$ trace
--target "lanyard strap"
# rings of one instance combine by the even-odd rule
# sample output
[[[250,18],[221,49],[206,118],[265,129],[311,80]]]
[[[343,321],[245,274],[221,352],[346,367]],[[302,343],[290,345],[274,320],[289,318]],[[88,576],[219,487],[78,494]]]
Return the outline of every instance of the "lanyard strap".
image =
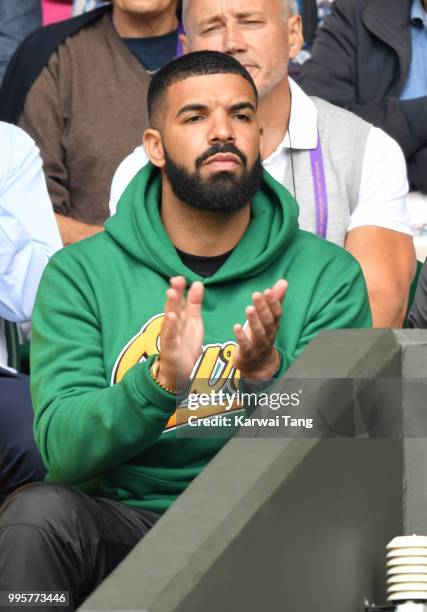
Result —
[[[316,211],[316,233],[319,237],[326,238],[328,219],[328,201],[326,184],[322,152],[319,133],[316,148],[310,151],[310,156],[314,191]]]
[[[181,57],[183,54],[183,48],[181,42],[179,38],[180,34],[185,34],[182,23],[180,20],[178,30],[178,35],[176,49],[176,58]]]

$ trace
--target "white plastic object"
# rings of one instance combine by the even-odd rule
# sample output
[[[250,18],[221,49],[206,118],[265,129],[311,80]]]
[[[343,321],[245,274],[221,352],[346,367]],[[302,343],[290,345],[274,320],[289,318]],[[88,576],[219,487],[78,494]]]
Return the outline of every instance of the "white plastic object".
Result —
[[[427,612],[427,607],[420,602],[427,602],[427,536],[421,536],[413,535],[396,537],[387,546],[387,586],[388,600],[392,602],[398,602],[398,612]]]

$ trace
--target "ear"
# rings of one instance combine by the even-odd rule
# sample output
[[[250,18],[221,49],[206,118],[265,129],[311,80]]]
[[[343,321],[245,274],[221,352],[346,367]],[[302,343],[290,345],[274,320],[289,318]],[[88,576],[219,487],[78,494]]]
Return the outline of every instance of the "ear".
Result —
[[[263,159],[262,150],[263,152],[264,138],[264,131],[262,126],[260,126],[259,129],[259,133],[260,151],[261,159]]]
[[[287,27],[288,29],[289,56],[290,60],[291,59],[295,58],[301,50],[304,42],[302,31],[302,23],[300,15],[294,15],[288,19]]]
[[[179,39],[181,43],[183,49],[183,53],[186,54],[190,52],[190,42],[189,37],[185,34],[179,34]]]
[[[155,129],[146,129],[143,135],[143,145],[146,153],[151,163],[155,166],[159,168],[163,168],[165,164],[164,150],[161,135],[159,131]]]

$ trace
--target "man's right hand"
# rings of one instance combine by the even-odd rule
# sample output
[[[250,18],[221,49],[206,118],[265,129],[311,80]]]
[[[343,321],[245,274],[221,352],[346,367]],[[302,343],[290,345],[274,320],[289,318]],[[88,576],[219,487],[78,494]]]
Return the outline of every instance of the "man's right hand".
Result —
[[[169,389],[175,390],[188,382],[196,362],[202,351],[202,344],[204,336],[204,330],[201,312],[204,290],[203,284],[195,281],[191,286],[185,298],[184,294],[186,283],[185,277],[179,276],[170,279],[170,286],[166,293],[165,315],[160,334],[160,366],[156,376],[159,383]]]
[[[64,246],[78,241],[91,236],[103,230],[103,226],[90,225],[62,215],[55,213],[55,216]]]

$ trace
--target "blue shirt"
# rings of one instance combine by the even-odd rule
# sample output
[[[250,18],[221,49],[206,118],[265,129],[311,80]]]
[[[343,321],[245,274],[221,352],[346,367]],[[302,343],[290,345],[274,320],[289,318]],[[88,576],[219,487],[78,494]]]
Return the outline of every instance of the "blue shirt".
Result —
[[[32,139],[22,129],[0,121],[0,308],[0,317],[17,322],[30,320],[34,301],[41,275],[51,255],[63,246],[62,244],[47,189],[39,150]],[[5,341],[0,324],[0,368],[7,364]]]
[[[421,0],[414,0],[412,5],[411,14],[411,28],[412,50],[412,55],[410,67],[406,83],[399,99],[412,99],[422,97],[427,95],[427,14]]]

